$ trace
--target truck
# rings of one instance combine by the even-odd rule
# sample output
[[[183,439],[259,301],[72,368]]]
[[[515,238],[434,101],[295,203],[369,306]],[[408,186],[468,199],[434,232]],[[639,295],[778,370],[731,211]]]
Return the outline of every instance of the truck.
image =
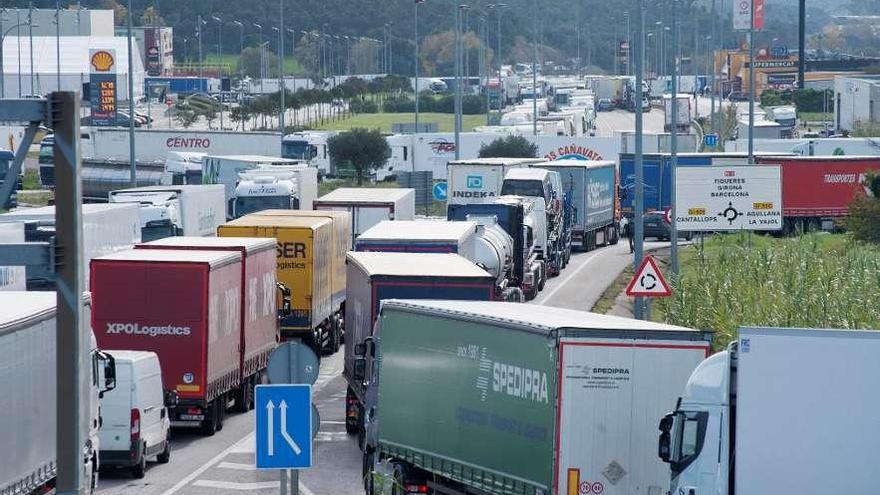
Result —
[[[880,374],[880,362],[875,358],[880,349],[880,334],[876,331],[764,328],[740,328],[737,340],[726,349],[704,360],[691,374],[672,412],[665,415],[660,422],[659,455],[668,464],[667,483],[671,480],[671,493],[719,495],[796,493],[806,495],[834,493],[873,493],[876,489],[876,475],[870,467],[880,461],[876,446],[880,439],[873,408],[876,379]],[[823,474],[842,470],[848,473],[844,479]],[[846,407],[845,419],[833,420],[840,416],[842,404]],[[838,365],[823,365],[831,356]]]
[[[592,161],[567,159],[530,165],[534,167],[554,171],[559,174],[562,185],[562,193],[571,203],[570,219],[571,242],[572,248],[588,251],[594,249],[599,245],[615,245],[619,238],[619,227],[617,215],[618,180],[616,163],[612,161]]]
[[[672,406],[693,370],[709,354],[710,335],[688,328],[537,305],[478,301],[384,300],[373,338],[354,348],[353,376],[366,384],[364,471],[366,494],[375,494],[384,486],[404,486],[407,493],[564,494],[604,493],[608,495],[665,493],[670,473],[655,452],[657,419]]]
[[[264,382],[269,356],[279,341],[278,319],[287,311],[284,306],[289,303],[289,297],[282,292],[282,305],[276,310],[276,298],[275,241],[264,238],[219,237],[182,237],[164,238],[136,245],[135,249],[222,251],[239,253],[241,257],[240,331],[239,360],[240,385],[234,393],[235,407],[238,412],[247,412],[254,407],[254,387]]]
[[[231,217],[235,218],[251,213],[266,209],[312,209],[313,203],[317,197],[318,185],[318,170],[312,166],[304,165],[264,165],[254,169],[240,172],[238,182],[235,188]]]
[[[165,173],[171,177],[166,179],[165,182],[170,180],[170,184],[176,185],[193,184],[202,184],[202,160],[206,153],[196,152],[168,151],[165,161]]]
[[[131,248],[141,241],[141,224],[139,206],[134,204],[82,204],[82,229],[83,235],[82,266],[87,267],[90,261],[96,257]],[[35,208],[20,208],[0,215],[0,222],[25,222],[25,242],[48,242],[55,236],[55,205]],[[27,290],[56,290],[55,281],[49,274],[35,266],[26,266]],[[89,287],[89,270],[83,270],[84,286]]]
[[[285,166],[305,165],[300,161],[269,156],[251,155],[205,155],[202,159],[202,184],[223,184],[225,188],[225,195],[228,206],[227,216],[232,217],[233,201],[235,197],[236,188],[241,173],[250,170],[280,165]]]
[[[690,130],[692,118],[692,96],[684,93],[679,93],[675,98],[677,109],[676,122],[672,123],[672,104],[673,98],[671,94],[663,94],[664,114],[664,131],[670,133],[674,126],[680,132],[687,134]]]
[[[182,129],[149,129],[139,128],[134,131],[136,161],[165,161],[170,152],[197,152],[218,156],[236,154],[281,157],[281,134],[274,132],[252,132]],[[81,153],[83,157],[95,159],[129,160],[129,130],[125,128],[113,128],[83,127],[83,137],[81,141]]]
[[[351,214],[346,211],[312,210],[263,210],[252,215],[261,216],[280,216],[297,218],[301,217],[320,218],[326,218],[332,220],[333,234],[333,245],[331,262],[332,266],[331,285],[331,309],[338,317],[338,327],[340,334],[340,341],[344,341],[345,333],[344,317],[345,313],[346,281],[346,252],[351,249],[352,241]]]
[[[453,300],[492,300],[495,293],[494,277],[470,261],[456,254],[448,253],[406,253],[348,252],[347,257],[347,293],[346,320],[349,326],[349,337],[346,341],[343,374],[348,384],[346,396],[346,431],[350,434],[359,434],[363,445],[364,409],[366,388],[363,381],[356,379],[354,348],[371,338],[382,305],[386,300],[394,298],[423,299],[443,298]]]
[[[111,159],[82,157],[81,162],[82,195],[85,200],[101,202],[107,201],[109,192],[122,188],[131,186],[131,168],[129,159]],[[154,160],[136,160],[136,184],[140,187],[171,183],[171,175],[167,174],[164,161]],[[40,144],[39,172],[41,185],[45,188],[54,189],[55,185],[53,146],[52,141],[46,142],[51,136],[44,139]],[[48,152],[48,156],[44,156],[44,151]]]
[[[0,294],[0,359],[9,365],[0,366],[0,381],[3,385],[3,396],[0,401],[4,410],[4,419],[0,424],[0,443],[8,452],[0,466],[0,495],[47,493],[54,485],[56,473],[56,412],[54,406],[57,395],[56,355],[57,349],[56,296],[55,292],[35,292],[11,291]],[[92,494],[96,488],[98,478],[100,442],[98,436],[100,417],[99,395],[115,388],[115,368],[113,359],[99,350],[90,327],[85,323],[89,334],[88,361],[83,369],[85,375],[80,392],[83,408],[83,424],[87,424],[82,447],[82,493]],[[89,322],[90,298],[84,297],[84,321]]]
[[[116,190],[109,193],[109,204],[134,204],[139,205],[141,232],[141,240],[145,242],[171,236],[215,236],[217,226],[224,222],[226,218],[225,210],[224,189],[222,185],[181,185],[177,186],[154,186]]]
[[[0,147],[0,185],[4,182],[7,174],[13,163],[15,156],[13,152],[2,147]],[[11,209],[18,206],[17,197],[17,190],[22,189],[21,176],[18,176],[13,179],[17,182],[12,189],[9,197],[6,202],[2,207],[5,209]]]
[[[517,168],[523,168],[535,163],[541,163],[540,159],[520,158],[481,158],[466,160],[450,161],[447,165],[447,205],[478,203],[487,203],[501,195],[501,189],[505,176],[510,169]]]
[[[238,218],[218,227],[218,237],[259,237],[276,239],[276,269],[278,281],[288,287],[291,293],[291,312],[280,321],[280,336],[283,341],[300,338],[320,356],[325,351],[331,354],[339,350],[344,332],[344,317],[332,303],[334,261],[338,256],[339,244],[334,244],[334,221],[325,217],[302,217],[252,214]]]
[[[148,88],[152,86],[167,86],[169,94],[185,95],[195,93],[209,93],[209,78],[197,77],[159,77],[147,76],[145,79],[145,87]]]
[[[169,412],[173,427],[198,428],[203,435],[212,435],[223,426],[226,410],[242,385],[240,362],[242,283],[241,253],[228,251],[133,249],[93,259],[90,266],[93,303],[92,327],[100,329],[96,336],[100,347],[110,350],[150,350],[160,357],[164,390],[178,394],[179,404]]]
[[[788,105],[784,106],[766,107],[766,118],[780,125],[781,131],[781,138],[793,138],[794,129],[797,127],[797,112],[795,107]]]
[[[546,279],[546,269],[544,260],[539,256],[539,239],[546,237],[546,217],[537,199],[512,196],[502,196],[489,203],[480,203],[447,205],[447,219],[458,221],[474,221],[481,225],[488,226],[495,234],[500,234],[494,227],[502,229],[508,238],[513,252],[510,262],[495,260],[491,256],[507,251],[508,247],[499,245],[487,246],[483,244],[494,243],[488,236],[483,236],[479,244],[484,245],[478,252],[486,256],[484,267],[499,266],[498,273],[493,273],[498,280],[499,300],[520,300],[519,294],[526,300],[532,300],[544,286]],[[497,235],[497,241],[506,244],[504,237]]]
[[[823,230],[829,231],[838,228],[840,221],[848,215],[850,202],[858,195],[868,193],[862,182],[867,172],[880,170],[880,156],[780,156],[756,156],[756,162],[760,164],[779,164],[782,168],[783,233]]]
[[[539,257],[544,260],[547,267],[547,273],[552,276],[558,275],[567,264],[571,254],[571,215],[572,205],[569,197],[564,196],[559,173],[550,170],[529,167],[521,169],[512,169],[505,176],[501,191],[502,195],[511,195],[532,198],[538,202],[537,208],[546,212],[546,226],[543,237],[535,238]]]
[[[359,235],[355,242],[355,251],[392,252],[454,253],[475,262],[477,223],[467,221],[459,222],[424,220],[413,221],[382,221]]]
[[[415,216],[415,190],[408,188],[338,188],[313,201],[314,210],[347,211],[351,214],[351,236],[352,242],[361,234],[371,227],[384,220],[413,220]]]
[[[335,131],[302,131],[285,135],[282,140],[281,147],[281,157],[286,158],[300,160],[304,161],[315,167],[324,175],[334,175],[335,171],[331,165],[328,149],[328,139],[339,133]]]

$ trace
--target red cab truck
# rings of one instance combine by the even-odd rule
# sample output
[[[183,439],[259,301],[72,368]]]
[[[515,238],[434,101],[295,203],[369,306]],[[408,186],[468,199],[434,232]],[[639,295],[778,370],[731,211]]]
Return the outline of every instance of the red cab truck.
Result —
[[[864,193],[863,181],[865,172],[880,169],[880,157],[858,156],[758,156],[755,161],[762,164],[781,164],[782,180],[783,231],[787,233],[814,230],[833,230],[835,220],[847,216],[849,205],[856,195]]]
[[[279,333],[276,306],[275,243],[272,239],[260,238],[193,237],[169,237],[136,245],[135,249],[203,250],[214,251],[231,251],[240,253],[242,257],[241,270],[241,299],[240,362],[241,384],[235,396],[235,408],[240,412],[245,412],[253,408],[254,386],[261,383],[271,352],[276,348],[279,341]]]
[[[99,347],[108,350],[139,350],[155,352],[160,358],[165,391],[176,391],[179,398],[178,406],[170,412],[173,426],[200,427],[204,434],[211,435],[222,427],[226,407],[241,384],[240,355],[241,279],[241,253],[230,251],[213,251],[132,249],[93,259],[90,267],[93,304],[92,321]]]

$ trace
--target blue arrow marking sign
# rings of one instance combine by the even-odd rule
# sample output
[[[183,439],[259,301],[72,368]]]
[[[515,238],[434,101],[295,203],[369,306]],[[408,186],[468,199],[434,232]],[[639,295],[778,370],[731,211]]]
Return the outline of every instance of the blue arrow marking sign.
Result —
[[[256,427],[256,468],[261,469],[291,469],[310,468],[312,464],[312,428],[311,385],[286,385],[260,385],[256,386],[255,405]]]
[[[717,146],[718,142],[718,134],[713,133],[709,133],[704,136],[704,142],[705,146],[710,147],[712,147]]]
[[[447,201],[447,182],[438,182],[434,184],[432,189],[433,197],[436,201]]]

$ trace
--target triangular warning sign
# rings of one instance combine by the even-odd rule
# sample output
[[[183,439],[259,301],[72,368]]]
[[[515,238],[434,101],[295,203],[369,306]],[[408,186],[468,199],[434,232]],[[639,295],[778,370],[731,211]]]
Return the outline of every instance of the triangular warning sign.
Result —
[[[640,296],[649,297],[666,297],[671,295],[671,291],[669,287],[652,256],[646,256],[625,290],[627,295],[636,297]]]

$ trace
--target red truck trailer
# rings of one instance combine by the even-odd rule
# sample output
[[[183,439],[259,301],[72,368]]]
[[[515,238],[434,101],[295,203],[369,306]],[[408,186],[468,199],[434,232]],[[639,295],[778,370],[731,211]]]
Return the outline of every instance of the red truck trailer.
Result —
[[[784,157],[756,157],[757,162],[763,164],[781,164],[783,201],[784,233],[788,233],[798,230],[833,230],[834,220],[847,215],[849,205],[856,195],[865,192],[862,183],[866,171],[880,169],[880,157],[856,156],[788,156]]]
[[[159,357],[162,369],[163,383],[167,391],[176,391],[180,402],[170,413],[173,426],[200,427],[204,434],[211,435],[222,427],[226,407],[241,383],[240,360],[241,256],[238,252],[132,249],[93,259],[91,263],[92,323],[100,349],[112,350],[139,350],[155,352]]]
[[[241,270],[241,302],[240,361],[241,384],[235,397],[235,408],[240,412],[245,412],[253,408],[253,393],[255,385],[260,383],[272,351],[276,348],[279,341],[279,331],[276,306],[275,240],[265,238],[197,237],[168,237],[161,239],[136,245],[134,249],[150,249],[232,251],[240,253],[242,257]]]

